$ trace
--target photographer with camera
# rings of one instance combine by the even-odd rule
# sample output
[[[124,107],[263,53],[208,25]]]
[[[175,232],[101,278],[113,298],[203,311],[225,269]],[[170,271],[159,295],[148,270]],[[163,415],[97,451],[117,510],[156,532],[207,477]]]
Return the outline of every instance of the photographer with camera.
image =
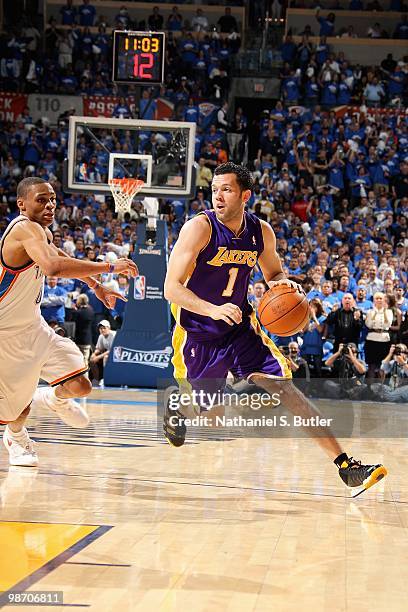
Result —
[[[352,343],[345,344],[341,343],[339,346],[337,351],[333,353],[333,355],[326,360],[325,365],[330,368],[333,375],[340,379],[349,379],[356,378],[361,379],[365,374],[367,370],[367,366],[362,360],[358,359],[358,350],[356,344]]]
[[[292,372],[293,378],[301,378],[310,381],[310,374],[308,364],[306,360],[301,356],[299,345],[296,341],[291,341],[287,346],[283,346],[279,347],[280,352],[285,356],[288,361],[288,364]]]
[[[408,402],[408,349],[405,344],[401,344],[391,345],[389,352],[381,364],[381,375],[383,379],[383,384],[377,383],[371,386],[371,391],[378,395],[379,399],[389,402]],[[389,376],[386,383],[384,377]]]
[[[335,399],[363,399],[364,394],[367,390],[367,386],[363,382],[367,367],[365,363],[358,358],[358,351],[356,343],[349,343],[345,344],[341,343],[336,351],[325,362],[326,367],[330,368],[330,378],[338,380],[326,380],[323,382],[322,389],[323,396]]]

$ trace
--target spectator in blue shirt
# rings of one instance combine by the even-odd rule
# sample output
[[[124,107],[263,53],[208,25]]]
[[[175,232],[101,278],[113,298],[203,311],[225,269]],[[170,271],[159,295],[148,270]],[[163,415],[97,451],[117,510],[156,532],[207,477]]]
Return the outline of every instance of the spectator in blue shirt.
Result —
[[[355,180],[351,183],[352,187],[352,195],[355,199],[357,203],[361,197],[366,197],[367,194],[372,185],[372,182],[368,173],[364,166],[360,166]]]
[[[128,11],[126,7],[122,5],[119,11],[119,12],[115,17],[115,24],[120,27],[127,30],[130,22],[130,16]]]
[[[396,305],[401,311],[401,312],[405,314],[405,316],[408,316],[408,297],[405,297],[406,292],[406,288],[405,288],[401,285],[400,285],[396,288],[395,292],[396,298]]]
[[[307,80],[305,90],[305,105],[310,108],[312,108],[317,105],[319,100],[320,94],[320,87],[315,76],[313,76]]]
[[[287,35],[283,43],[280,48],[281,55],[282,57],[282,61],[291,64],[294,60],[296,56],[297,47],[293,40],[292,35]]]
[[[61,73],[60,80],[60,86],[63,93],[70,94],[74,94],[78,86],[78,80],[74,73],[71,65],[69,65],[65,71]]]
[[[45,169],[49,177],[52,177],[52,180],[56,180],[57,176],[58,164],[55,158],[54,160],[52,151],[47,151],[45,159],[41,160],[38,167]]]
[[[85,27],[82,33],[80,42],[81,48],[81,53],[83,57],[87,57],[92,55],[94,39],[89,27]]]
[[[320,13],[319,9],[316,13],[316,18],[320,25],[320,31],[319,36],[323,36],[330,37],[334,35],[335,19],[335,14],[331,12],[328,14],[326,18],[320,16]]]
[[[128,119],[132,117],[132,114],[130,108],[126,102],[126,100],[124,97],[120,97],[119,102],[114,108],[112,116],[116,118],[124,118]]]
[[[320,301],[323,297],[322,289],[321,286],[321,274],[318,272],[313,272],[312,277],[313,284],[311,288],[307,294],[307,298],[309,302],[313,299],[318,298]]]
[[[401,21],[397,24],[394,34],[394,38],[397,39],[407,40],[408,38],[408,23],[407,16],[408,15],[404,14]]]
[[[339,303],[337,297],[333,293],[333,285],[332,281],[328,280],[324,280],[321,286],[322,299],[322,305],[324,310],[328,313],[333,309],[334,305]]]
[[[109,37],[106,32],[105,26],[99,26],[98,30],[98,34],[95,35],[94,43],[96,47],[100,50],[100,59],[103,60],[107,57],[109,50]]]
[[[193,63],[194,72],[195,71],[200,74],[201,78],[204,78],[207,72],[207,64],[205,56],[204,51],[201,49],[198,54]]]
[[[47,281],[44,288],[44,293],[41,305],[41,311],[42,315],[47,322],[54,320],[61,324],[65,323],[65,306],[67,298],[67,293],[65,289],[57,285],[58,279],[59,278],[50,276],[51,277],[47,277]]]
[[[381,84],[375,76],[372,80],[372,82],[367,84],[363,92],[364,98],[368,106],[380,106],[380,105],[385,97],[385,92]]]
[[[198,123],[199,115],[199,109],[197,105],[195,105],[193,98],[190,98],[189,101],[188,106],[185,108],[184,113],[184,120],[188,122],[196,123],[197,124]]]
[[[155,116],[157,105],[155,100],[151,100],[151,94],[148,89],[144,89],[142,94],[142,98],[140,99],[139,108],[139,118],[143,118],[143,120],[153,120]]]
[[[170,31],[181,31],[182,29],[183,20],[181,15],[178,11],[178,10],[177,6],[174,6],[167,20],[167,29]]]
[[[42,154],[42,149],[39,141],[36,136],[35,132],[31,132],[29,137],[24,148],[24,161],[28,164],[32,164],[37,165],[39,161]]]
[[[329,172],[328,184],[335,189],[340,191],[344,190],[344,181],[342,168],[344,167],[344,164],[336,155],[330,163],[329,166],[330,169]]]
[[[282,86],[283,97],[287,105],[297,105],[300,93],[299,86],[299,78],[295,75],[295,71],[291,69],[290,76],[284,79]]]
[[[337,82],[338,78],[337,75],[333,75],[332,80],[321,83],[322,86],[321,103],[323,107],[331,107],[337,105],[337,93],[338,89]]]
[[[311,369],[312,375],[320,378],[322,374],[323,340],[324,323],[327,315],[324,312],[322,304],[320,299],[315,298],[310,301],[310,307],[311,319],[307,330],[303,335],[303,343],[301,349],[301,355],[305,358]]]
[[[329,47],[326,41],[326,37],[325,36],[321,36],[320,40],[317,46],[315,51],[316,55],[316,60],[320,67],[321,66],[325,63],[329,56]]]
[[[337,104],[342,105],[349,105],[351,98],[351,93],[350,88],[347,82],[347,78],[345,74],[341,72],[340,77],[340,81],[338,85],[337,100]]]
[[[356,293],[356,305],[357,309],[362,311],[363,314],[366,314],[368,310],[370,310],[373,306],[373,302],[367,299],[366,294],[367,296],[367,291],[364,285],[358,285]]]
[[[313,49],[312,45],[307,36],[303,36],[301,41],[298,46],[297,51],[297,60],[303,72],[306,67],[311,57]]]
[[[388,92],[390,97],[391,97],[403,94],[404,88],[404,82],[405,78],[401,68],[398,64],[393,73],[388,73]]]
[[[184,63],[188,66],[193,64],[197,58],[198,51],[198,47],[196,42],[191,33],[188,33],[184,39],[180,43],[180,49],[182,53],[182,59]]]
[[[73,4],[73,0],[66,0],[66,4],[60,10],[61,17],[61,21],[62,25],[71,25],[76,23],[77,11]]]
[[[84,26],[90,27],[94,25],[96,14],[96,10],[95,6],[91,5],[89,0],[83,0],[83,4],[79,6],[78,10],[79,18],[79,25]]]
[[[44,147],[46,151],[50,151],[54,154],[56,154],[60,153],[61,149],[61,139],[59,135],[58,134],[57,130],[53,129],[45,139],[44,143]]]

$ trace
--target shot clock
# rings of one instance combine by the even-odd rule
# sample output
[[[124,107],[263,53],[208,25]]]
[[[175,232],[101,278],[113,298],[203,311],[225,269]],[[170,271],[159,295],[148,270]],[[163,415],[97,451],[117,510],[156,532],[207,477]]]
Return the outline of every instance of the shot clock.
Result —
[[[113,74],[112,78],[113,82],[143,85],[149,85],[162,84],[164,77],[165,41],[165,34],[161,32],[119,31],[114,31],[113,52]]]

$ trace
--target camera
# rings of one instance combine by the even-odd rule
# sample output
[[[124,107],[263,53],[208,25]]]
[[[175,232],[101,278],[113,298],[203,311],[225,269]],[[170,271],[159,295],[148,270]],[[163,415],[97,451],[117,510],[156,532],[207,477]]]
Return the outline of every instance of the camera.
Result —
[[[341,352],[341,356],[348,356],[349,354],[349,349],[355,350],[354,349],[354,345],[349,343],[350,344],[345,344],[342,348]]]

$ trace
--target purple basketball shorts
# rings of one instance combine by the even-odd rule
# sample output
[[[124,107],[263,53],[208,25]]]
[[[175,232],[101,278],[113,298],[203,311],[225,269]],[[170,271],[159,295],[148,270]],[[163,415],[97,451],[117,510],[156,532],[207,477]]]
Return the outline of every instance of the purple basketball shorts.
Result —
[[[267,335],[262,330],[254,313],[252,316],[223,337],[207,341],[197,341],[177,324],[173,336],[174,355],[172,360],[174,367],[174,375],[176,379],[187,379],[193,388],[202,389],[204,384],[205,388],[209,387],[212,391],[222,389],[225,385],[225,381],[229,371],[236,377],[250,380],[253,374],[262,374],[275,378],[291,379],[291,372],[286,359]]]

